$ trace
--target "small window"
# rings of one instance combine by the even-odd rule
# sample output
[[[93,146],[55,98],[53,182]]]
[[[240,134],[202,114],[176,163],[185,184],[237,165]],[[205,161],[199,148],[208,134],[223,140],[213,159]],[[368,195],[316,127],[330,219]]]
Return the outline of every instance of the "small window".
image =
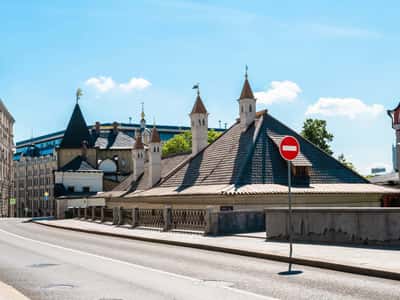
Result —
[[[75,190],[74,186],[68,186],[67,190],[69,191],[67,192],[74,192]]]
[[[205,126],[205,120],[204,119],[202,120],[203,126]]]
[[[249,112],[252,112],[252,105],[249,105]]]
[[[83,192],[88,193],[90,192],[90,187],[88,186],[84,186],[83,188]]]
[[[244,112],[243,105],[241,105],[241,112],[243,113]]]
[[[293,168],[293,173],[294,173],[293,175],[297,177],[308,177],[309,175],[309,167],[305,166],[297,166]]]

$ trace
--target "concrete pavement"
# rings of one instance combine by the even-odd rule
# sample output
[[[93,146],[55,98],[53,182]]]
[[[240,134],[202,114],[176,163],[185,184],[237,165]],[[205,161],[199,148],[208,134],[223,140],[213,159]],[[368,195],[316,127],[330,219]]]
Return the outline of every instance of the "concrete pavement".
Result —
[[[288,261],[287,255],[289,251],[287,243],[271,242],[265,242],[265,234],[243,234],[234,236],[214,237],[206,237],[196,234],[185,234],[179,233],[154,231],[139,229],[131,229],[126,226],[117,226],[101,224],[97,222],[83,221],[72,219],[67,220],[47,221],[39,221],[40,224],[75,230],[132,238],[147,241],[153,241],[170,244],[224,252],[281,261]],[[400,250],[393,248],[388,249],[386,248],[357,247],[310,244],[304,244],[296,243],[294,250],[294,263],[365,275],[367,275],[400,280]]]
[[[206,299],[396,299],[400,293],[400,287],[397,281],[389,280],[300,266],[294,267],[304,272],[295,276],[280,276],[280,272],[287,270],[287,264],[279,262],[228,254],[113,237],[108,237],[41,226],[33,223],[20,223],[16,220],[0,220],[0,280],[16,288],[31,299]]]

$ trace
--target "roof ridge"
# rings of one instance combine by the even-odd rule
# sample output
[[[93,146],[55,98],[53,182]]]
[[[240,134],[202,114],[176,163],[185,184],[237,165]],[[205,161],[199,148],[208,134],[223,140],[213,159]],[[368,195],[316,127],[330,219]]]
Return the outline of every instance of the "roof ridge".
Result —
[[[165,182],[180,170],[185,165],[202,153],[212,145],[214,144],[220,139],[234,128],[234,126],[238,124],[238,122],[236,122],[232,125],[226,130],[216,139],[211,143],[209,144],[195,155],[193,157],[192,155],[188,157],[188,158],[184,160],[169,172],[158,184],[153,187],[153,188],[159,186]]]
[[[264,123],[264,117],[267,112],[265,110],[265,113],[261,115],[259,119],[258,118],[258,123],[254,133],[253,140],[252,144],[246,156],[245,163],[242,165],[236,180],[234,184],[235,186],[238,185],[243,175],[243,173],[247,165],[252,157],[253,157],[255,146],[260,136],[261,129]]]
[[[365,183],[369,183],[369,181],[360,174],[354,170],[350,168],[342,163],[337,159],[333,156],[329,154],[323,150],[319,147],[314,144],[306,138],[301,135],[294,130],[277,119],[270,114],[268,114],[269,116],[284,127],[290,131],[291,131],[301,139],[302,139],[315,148],[322,153],[331,158],[337,162],[342,166],[349,170],[364,181]]]

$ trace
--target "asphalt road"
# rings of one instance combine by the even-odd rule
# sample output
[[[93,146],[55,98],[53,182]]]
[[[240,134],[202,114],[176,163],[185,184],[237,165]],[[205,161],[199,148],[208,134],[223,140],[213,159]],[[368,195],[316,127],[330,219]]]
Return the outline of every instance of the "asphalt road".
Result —
[[[400,282],[294,265],[294,269],[304,271],[300,275],[283,276],[278,273],[287,270],[287,265],[283,263],[214,252],[87,234],[46,227],[30,223],[23,223],[15,219],[0,219],[0,280],[14,287],[32,299],[100,299],[104,300],[137,299],[310,299],[400,299]]]

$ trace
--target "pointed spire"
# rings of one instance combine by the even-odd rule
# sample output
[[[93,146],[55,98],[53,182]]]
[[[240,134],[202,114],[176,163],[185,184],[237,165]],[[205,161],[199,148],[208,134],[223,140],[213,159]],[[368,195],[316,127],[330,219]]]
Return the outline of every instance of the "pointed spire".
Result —
[[[135,150],[144,149],[144,147],[141,134],[140,130],[137,130],[136,140],[135,143],[134,148]]]
[[[153,130],[152,128],[150,143],[160,143],[161,141],[160,136],[157,129],[155,125],[154,124]]]
[[[91,138],[90,133],[85,120],[81,111],[79,104],[77,103],[74,108],[71,118],[69,122],[60,146],[60,148],[77,148],[77,149],[81,148],[83,141],[87,141],[89,146],[91,145]]]
[[[241,94],[239,100],[244,99],[254,99],[254,97],[250,84],[248,80],[248,67],[246,64],[245,71],[245,79]]]
[[[207,114],[207,111],[203,102],[200,96],[199,84],[198,84],[194,86],[193,89],[197,89],[197,95],[195,103],[192,109],[191,114],[198,113]]]

